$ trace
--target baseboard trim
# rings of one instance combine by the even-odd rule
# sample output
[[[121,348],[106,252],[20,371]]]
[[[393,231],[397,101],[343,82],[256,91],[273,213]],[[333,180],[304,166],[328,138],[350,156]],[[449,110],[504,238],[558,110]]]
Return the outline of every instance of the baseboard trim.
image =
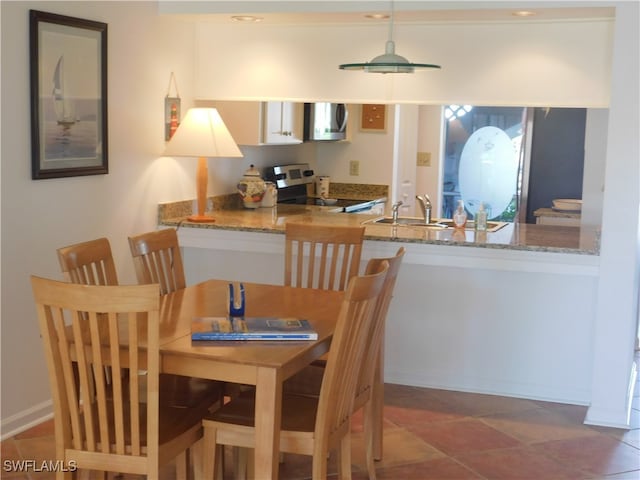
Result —
[[[557,389],[542,388],[538,385],[534,386],[526,384],[516,384],[512,382],[487,382],[481,385],[476,383],[460,381],[452,382],[448,378],[421,375],[414,372],[393,372],[385,370],[384,377],[386,383],[469,393],[483,394],[542,401],[576,405],[588,405],[588,392],[578,389],[561,388]]]
[[[3,441],[47,420],[53,418],[53,408],[51,399],[13,415],[5,419],[1,420],[0,428],[1,434],[0,439]]]

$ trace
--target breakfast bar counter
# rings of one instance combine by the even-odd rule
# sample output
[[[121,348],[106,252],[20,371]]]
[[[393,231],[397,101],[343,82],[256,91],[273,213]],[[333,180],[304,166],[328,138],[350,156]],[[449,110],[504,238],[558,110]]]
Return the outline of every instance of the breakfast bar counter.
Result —
[[[289,221],[338,225],[364,225],[366,229],[362,255],[361,272],[370,258],[393,256],[401,245],[406,250],[389,313],[385,337],[385,381],[392,383],[546,400],[564,403],[588,404],[591,394],[591,357],[595,334],[594,315],[599,273],[599,250],[596,229],[528,224],[507,224],[495,231],[481,232],[419,226],[372,224],[377,215],[337,213],[331,207],[288,205],[251,210],[213,204],[214,223],[192,223],[185,220],[192,213],[193,203],[189,201],[160,205],[158,228],[177,228],[188,284],[211,278],[223,278],[236,281],[281,284],[284,277],[284,227]]]
[[[496,231],[476,232],[472,229],[461,230],[452,228],[443,228],[422,226],[377,224],[371,223],[381,215],[353,214],[337,213],[336,208],[321,206],[299,205],[280,205],[270,208],[245,209],[241,208],[221,209],[212,213],[214,221],[210,223],[193,223],[186,220],[186,216],[190,213],[191,203],[187,204],[183,212],[179,204],[167,204],[160,207],[159,222],[161,226],[176,226],[205,229],[269,233],[284,233],[285,223],[289,221],[308,223],[318,223],[336,225],[365,225],[365,240],[485,248],[594,255],[598,254],[597,230],[593,228],[508,223]]]

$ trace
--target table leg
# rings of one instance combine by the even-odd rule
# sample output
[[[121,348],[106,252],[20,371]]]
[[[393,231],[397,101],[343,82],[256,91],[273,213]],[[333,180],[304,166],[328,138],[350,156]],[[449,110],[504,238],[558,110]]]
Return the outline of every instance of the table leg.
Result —
[[[279,436],[281,421],[282,385],[277,369],[261,367],[258,369],[256,386],[255,425],[256,444],[255,449],[255,473],[258,478],[278,479],[279,455]]]

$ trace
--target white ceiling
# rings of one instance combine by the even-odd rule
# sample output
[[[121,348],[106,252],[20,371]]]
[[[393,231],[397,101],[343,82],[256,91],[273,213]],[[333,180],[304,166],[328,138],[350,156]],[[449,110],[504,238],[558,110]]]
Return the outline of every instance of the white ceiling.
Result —
[[[213,23],[232,23],[232,15],[254,15],[262,18],[261,24],[356,24],[385,22],[389,20],[377,20],[366,18],[366,14],[390,12],[391,1],[321,1],[307,0],[271,1],[267,0],[249,1],[242,0],[230,1],[171,1],[159,0],[159,12],[165,14],[180,14],[188,18],[203,20]],[[394,23],[463,22],[506,22],[572,20],[610,18],[615,17],[615,9],[612,2],[602,1],[566,1],[562,2],[533,0],[529,2],[495,1],[491,2],[471,1],[416,1],[394,2]],[[535,16],[525,17],[513,16],[514,11],[526,10],[535,12]]]

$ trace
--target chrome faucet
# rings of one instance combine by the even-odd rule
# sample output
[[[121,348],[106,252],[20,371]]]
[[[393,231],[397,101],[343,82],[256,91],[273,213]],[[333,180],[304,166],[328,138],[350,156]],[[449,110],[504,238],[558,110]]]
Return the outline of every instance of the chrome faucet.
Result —
[[[399,207],[404,204],[403,203],[402,201],[398,201],[392,205],[392,218],[393,224],[397,224]]]
[[[420,202],[424,219],[424,223],[427,224],[431,223],[432,205],[428,195],[426,193],[424,196],[420,195],[416,195],[416,199]]]

